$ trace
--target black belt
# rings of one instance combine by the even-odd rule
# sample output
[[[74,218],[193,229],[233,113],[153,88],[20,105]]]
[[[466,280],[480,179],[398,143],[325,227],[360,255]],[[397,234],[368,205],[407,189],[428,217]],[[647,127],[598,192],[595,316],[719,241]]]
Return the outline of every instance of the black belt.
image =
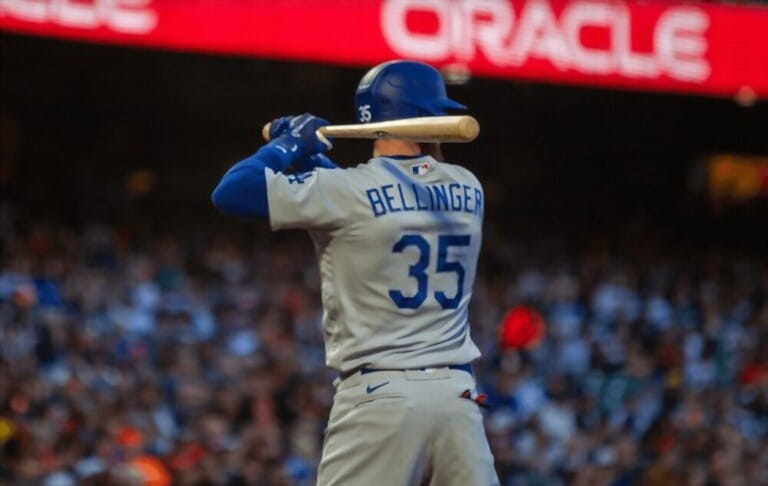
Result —
[[[411,370],[420,371],[425,371],[433,368],[427,367],[423,368],[396,369],[382,369],[362,368],[359,370],[361,374],[366,374],[378,372],[383,371],[407,371]],[[465,364],[443,366],[434,368],[442,368],[446,367],[452,370],[458,370],[466,372],[473,376],[472,366],[469,362]]]

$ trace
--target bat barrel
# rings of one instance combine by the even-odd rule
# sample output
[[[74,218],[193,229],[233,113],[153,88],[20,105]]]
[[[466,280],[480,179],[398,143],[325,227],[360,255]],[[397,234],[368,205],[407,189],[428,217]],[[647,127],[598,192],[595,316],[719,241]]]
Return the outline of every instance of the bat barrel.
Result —
[[[340,125],[330,125],[319,128],[319,132],[328,137],[339,138],[377,139],[397,139],[425,143],[440,143],[445,142],[464,143],[473,141],[479,133],[479,124],[475,118],[467,115],[461,116],[447,116],[425,117],[396,120],[364,124]],[[269,141],[269,123],[264,126],[262,133],[264,139]]]

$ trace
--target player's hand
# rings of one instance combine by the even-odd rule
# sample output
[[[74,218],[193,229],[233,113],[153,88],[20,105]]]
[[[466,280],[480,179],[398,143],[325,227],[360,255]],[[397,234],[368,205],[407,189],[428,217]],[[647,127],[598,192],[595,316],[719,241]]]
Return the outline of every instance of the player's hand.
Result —
[[[269,124],[269,140],[273,140],[284,134],[289,128],[290,123],[291,119],[296,116],[290,115],[273,119]]]
[[[317,153],[302,158],[294,163],[293,166],[298,172],[308,172],[318,167],[333,168],[337,167],[334,163],[323,154]],[[289,115],[273,119],[269,124],[269,140],[273,140],[284,134],[289,130],[290,122],[295,116]]]
[[[305,114],[291,118],[288,124],[288,128],[278,137],[271,142],[300,158],[317,153],[326,152],[332,148],[332,144],[330,140],[316,131],[319,128],[330,123],[326,120],[305,112]]]

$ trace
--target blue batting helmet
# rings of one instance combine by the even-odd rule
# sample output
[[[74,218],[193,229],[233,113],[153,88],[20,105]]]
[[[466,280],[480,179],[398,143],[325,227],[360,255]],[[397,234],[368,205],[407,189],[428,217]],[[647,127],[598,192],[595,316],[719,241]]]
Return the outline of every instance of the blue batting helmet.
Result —
[[[466,106],[448,98],[444,82],[439,72],[432,66],[419,62],[396,60],[379,64],[367,72],[360,82],[356,91],[355,100],[357,118],[362,123],[427,116],[445,115],[447,109],[466,109]]]

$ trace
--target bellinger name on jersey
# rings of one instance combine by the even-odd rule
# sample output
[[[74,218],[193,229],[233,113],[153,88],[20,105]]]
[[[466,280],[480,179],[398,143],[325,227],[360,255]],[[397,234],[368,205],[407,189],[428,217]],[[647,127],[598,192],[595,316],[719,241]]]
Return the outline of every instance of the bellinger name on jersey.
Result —
[[[461,211],[478,215],[482,215],[483,205],[483,192],[478,188],[457,183],[424,185],[418,184],[406,184],[394,183],[372,188],[365,190],[374,217],[379,217],[389,213],[404,211]]]

